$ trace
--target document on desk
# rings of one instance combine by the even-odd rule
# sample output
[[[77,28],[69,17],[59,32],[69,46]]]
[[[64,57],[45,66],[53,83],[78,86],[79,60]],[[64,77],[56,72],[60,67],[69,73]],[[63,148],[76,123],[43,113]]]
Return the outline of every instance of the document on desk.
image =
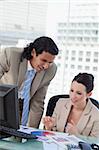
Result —
[[[45,136],[46,138],[46,135],[55,135],[55,133],[54,132],[45,130],[39,129],[34,128],[25,126],[20,126],[20,129],[17,130],[25,133],[32,134],[33,134],[37,136]]]
[[[20,125],[20,129],[17,130],[25,133],[31,134],[32,131],[34,130],[36,130],[31,127],[24,126]]]
[[[76,145],[77,149],[79,149],[78,146],[78,142],[81,141],[85,142],[79,138],[77,138],[77,137],[73,135],[69,135],[66,133],[56,132],[44,130],[38,129],[33,128],[24,126],[20,126],[19,132],[20,131],[30,134],[33,134],[37,136],[39,138],[36,140],[48,143],[54,142],[55,143],[62,148],[66,149],[68,145],[74,147],[75,147]]]
[[[64,134],[60,133],[56,133],[56,134],[52,136],[48,135],[47,137],[58,145],[63,148],[67,148],[67,146],[71,146],[73,149],[73,147],[79,149],[78,144],[79,141],[84,141],[80,139],[73,135]]]

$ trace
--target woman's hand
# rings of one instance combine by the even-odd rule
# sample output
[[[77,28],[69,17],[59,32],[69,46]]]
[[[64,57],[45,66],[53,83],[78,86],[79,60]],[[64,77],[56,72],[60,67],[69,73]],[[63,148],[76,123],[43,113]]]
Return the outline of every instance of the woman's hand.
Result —
[[[72,119],[70,123],[67,123],[67,125],[65,131],[66,132],[70,134],[78,135],[78,131],[76,125]]]
[[[55,122],[55,118],[49,116],[45,116],[43,119],[43,123],[45,127],[46,130],[51,130],[53,127]]]

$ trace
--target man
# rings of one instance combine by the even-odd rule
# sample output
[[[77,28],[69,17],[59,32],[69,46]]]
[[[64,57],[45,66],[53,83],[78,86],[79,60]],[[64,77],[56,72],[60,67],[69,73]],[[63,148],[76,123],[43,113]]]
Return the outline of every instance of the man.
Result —
[[[13,47],[9,48],[5,48],[1,53],[0,58],[0,83],[7,84],[16,84],[18,85],[19,93],[19,98],[23,99],[20,102],[24,105],[25,105],[24,102],[25,97],[21,97],[22,95],[22,91],[24,86],[26,74],[27,70],[32,69],[30,68],[34,69],[34,76],[32,80],[30,92],[29,105],[29,109],[28,126],[34,127],[37,128],[39,127],[40,121],[43,113],[44,107],[44,98],[45,98],[48,87],[48,86],[55,75],[57,68],[53,61],[54,61],[55,57],[58,53],[59,51],[56,44],[55,43],[51,38],[42,36],[44,37],[42,37],[37,38],[33,43],[31,43],[26,47],[23,49]],[[23,108],[23,106],[22,105],[21,112]],[[22,111],[21,115],[23,113]]]

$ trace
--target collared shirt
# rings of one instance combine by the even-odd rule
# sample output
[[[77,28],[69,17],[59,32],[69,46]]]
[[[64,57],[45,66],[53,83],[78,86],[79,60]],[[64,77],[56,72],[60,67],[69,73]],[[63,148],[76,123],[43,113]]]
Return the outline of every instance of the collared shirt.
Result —
[[[35,74],[36,72],[36,71],[31,65],[29,60],[27,66],[27,71],[30,70],[34,70]]]
[[[23,88],[24,82],[23,82],[18,92],[18,99],[21,99],[19,98],[23,99],[22,95],[21,94]],[[32,70],[34,70],[34,74],[36,74],[36,70],[31,66],[30,61],[28,61],[27,66],[27,71]],[[35,75],[34,76],[35,78]]]

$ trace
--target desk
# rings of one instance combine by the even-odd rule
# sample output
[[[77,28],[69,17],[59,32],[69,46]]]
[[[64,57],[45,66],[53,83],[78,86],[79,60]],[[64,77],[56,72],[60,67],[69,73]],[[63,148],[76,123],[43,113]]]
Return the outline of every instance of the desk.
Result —
[[[99,138],[91,137],[83,136],[79,136],[79,138],[91,144],[94,143],[99,145]]]
[[[16,143],[18,142],[14,142],[8,141],[0,140],[0,150],[52,150],[50,149],[58,150],[62,150],[64,149],[58,146],[58,145],[54,143],[50,144],[43,142],[39,142],[35,140],[30,140],[24,143],[19,143],[21,142]]]
[[[58,145],[54,143],[49,144],[44,142],[40,142],[36,140],[29,140],[23,143],[19,142],[11,141],[4,140],[0,140],[0,150],[52,150],[50,149],[57,150],[65,150]],[[99,139],[95,138],[90,138],[81,136],[82,139],[86,141],[91,143],[96,142],[94,143],[99,143]]]

